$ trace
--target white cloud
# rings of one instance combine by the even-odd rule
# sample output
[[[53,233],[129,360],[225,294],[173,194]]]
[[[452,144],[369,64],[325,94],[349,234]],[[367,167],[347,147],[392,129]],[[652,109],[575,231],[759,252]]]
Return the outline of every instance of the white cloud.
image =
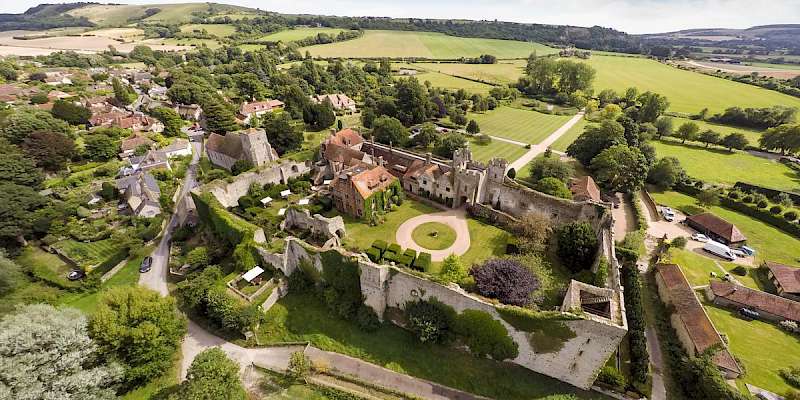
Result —
[[[492,19],[511,21],[584,26],[600,25],[632,33],[651,33],[693,28],[723,27],[730,28],[743,28],[756,25],[783,23],[797,23],[800,19],[800,0],[641,0],[494,0],[294,0],[216,0],[222,2],[287,13],[307,13],[336,15],[435,18]],[[0,6],[0,12],[20,12],[39,1],[23,0]],[[143,4],[154,2],[145,0],[123,0],[117,2]],[[163,2],[193,2],[183,0],[167,1]]]

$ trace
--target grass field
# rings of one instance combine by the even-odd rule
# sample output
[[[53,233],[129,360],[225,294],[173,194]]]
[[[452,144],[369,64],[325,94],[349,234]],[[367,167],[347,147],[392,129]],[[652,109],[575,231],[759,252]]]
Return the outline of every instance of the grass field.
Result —
[[[192,20],[194,12],[207,12],[209,8],[209,3],[191,3],[187,4],[160,4],[144,5],[94,4],[68,11],[68,14],[76,16],[84,16],[99,26],[112,26],[124,25],[134,20],[142,18],[147,9],[157,8],[161,11],[143,20],[149,22],[166,22],[174,24],[186,23]],[[215,12],[247,13],[247,8],[229,5],[214,4]]]
[[[226,37],[231,35],[236,32],[236,26],[229,24],[191,24],[187,25],[184,25],[179,28],[182,33],[191,33],[195,31],[199,31],[206,30],[210,34],[220,37]]]
[[[416,243],[424,248],[432,250],[440,250],[448,248],[455,242],[456,236],[456,232],[446,224],[435,222],[429,222],[420,225],[412,231],[412,238]]]
[[[669,257],[671,262],[680,266],[689,283],[694,286],[708,285],[712,272],[718,276],[722,276],[722,272],[717,266],[714,260],[691,251],[683,249],[669,249]]]
[[[800,240],[774,227],[742,214],[717,206],[707,208],[709,211],[735,225],[747,238],[748,246],[757,249],[756,260],[756,265],[760,265],[764,261],[768,260],[796,266],[800,257]],[[698,207],[696,200],[692,197],[676,192],[650,192],[657,203],[666,205],[679,210],[684,210]]]
[[[318,35],[319,33],[323,33],[334,36],[345,30],[338,28],[326,28],[328,27],[313,28],[307,27],[309,28],[300,28],[283,30],[260,37],[259,40],[264,41],[281,41],[286,42],[295,41]]]
[[[264,343],[307,341],[324,350],[333,351],[362,359],[385,367],[392,370],[429,380],[445,385],[492,398],[512,400],[529,400],[557,393],[575,393],[580,398],[604,398],[599,395],[580,392],[569,385],[508,363],[500,363],[486,359],[478,359],[466,353],[438,345],[420,343],[409,331],[387,324],[375,332],[366,333],[354,324],[338,318],[315,296],[290,293],[276,304],[267,312],[265,321],[257,332],[259,340]]]
[[[433,71],[426,71],[414,75],[419,82],[422,83],[429,81],[433,87],[457,90],[460,89],[464,89],[471,93],[483,94],[484,95],[488,94],[492,86],[487,84],[482,83],[456,77]]]
[[[470,137],[470,148],[474,159],[482,162],[486,162],[493,158],[503,158],[510,162],[514,161],[523,155],[527,150],[522,146],[494,139],[488,144],[484,145],[478,144],[476,140]]]
[[[421,68],[427,70],[439,72],[449,75],[457,76],[480,80],[486,82],[501,84],[506,84],[516,82],[519,77],[523,75],[525,63],[524,61],[501,61],[495,64],[470,64],[448,63],[418,63],[410,64],[411,67]]]
[[[571,116],[563,116],[551,115],[504,106],[500,106],[494,110],[482,114],[470,113],[467,118],[476,120],[480,127],[482,133],[506,138],[525,143],[535,144],[540,142],[569,120]]]
[[[33,276],[44,281],[63,287],[79,287],[80,283],[67,280],[67,275],[72,268],[70,265],[65,262],[55,254],[48,253],[36,246],[27,246],[16,260],[18,264],[27,268]]]
[[[650,143],[655,147],[659,157],[670,156],[678,158],[689,176],[710,182],[732,185],[738,181],[752,183],[771,188],[783,190],[796,191],[800,188],[800,174],[780,162],[756,156],[740,151],[731,153],[724,149],[716,148],[707,149],[699,145],[682,145],[678,142],[670,141],[654,141]]]
[[[99,263],[111,256],[117,249],[113,244],[111,239],[107,239],[86,243],[73,240],[64,240],[53,244],[53,247],[65,252],[69,257],[85,267],[94,265]]]
[[[453,59],[463,57],[477,57],[483,54],[492,54],[499,58],[524,58],[534,51],[538,54],[555,54],[557,50],[537,43],[492,39],[467,38],[450,36],[439,33],[371,30],[365,32],[363,37],[357,39],[323,45],[316,45],[300,49],[301,53],[307,50],[314,56],[354,58],[371,57],[419,57],[445,59]]]
[[[730,350],[744,365],[747,371],[746,375],[737,381],[739,388],[745,390],[744,383],[749,383],[776,393],[783,394],[790,388],[787,384],[778,374],[781,369],[797,365],[800,355],[800,338],[791,335],[772,324],[760,321],[746,321],[738,317],[735,312],[708,304],[705,308],[718,331],[728,336]]]
[[[586,126],[590,124],[585,118],[582,118],[565,133],[551,145],[552,149],[560,151],[565,152],[567,148],[576,138],[582,134]]]
[[[721,112],[726,108],[734,106],[749,107],[765,107],[777,105],[800,107],[800,99],[773,91],[754,86],[705,75],[699,73],[682,70],[649,59],[615,56],[593,56],[587,62],[598,71],[594,83],[595,93],[607,88],[623,92],[627,87],[635,86],[641,91],[653,91],[664,95],[670,100],[670,111],[696,113],[706,107],[713,113]]]
[[[188,46],[194,46],[199,47],[205,45],[211,49],[215,49],[222,46],[218,40],[212,39],[185,38],[184,38],[168,38],[166,39],[158,40],[157,43],[165,45]]]
[[[750,129],[717,124],[712,123],[700,120],[693,120],[686,118],[669,117],[673,122],[673,127],[675,131],[683,124],[687,122],[693,122],[699,126],[701,133],[709,129],[718,133],[723,137],[731,133],[742,133],[748,140],[751,146],[758,146],[758,141],[762,134],[761,131]]]

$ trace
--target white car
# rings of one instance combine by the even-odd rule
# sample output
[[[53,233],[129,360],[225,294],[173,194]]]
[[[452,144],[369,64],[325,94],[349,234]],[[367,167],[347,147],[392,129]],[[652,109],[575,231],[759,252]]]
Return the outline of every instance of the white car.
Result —
[[[676,215],[672,209],[668,207],[664,207],[661,212],[663,217],[666,221],[670,222],[674,221]]]
[[[691,236],[691,237],[693,240],[704,243],[709,241],[709,238],[705,235],[700,233],[696,233]]]

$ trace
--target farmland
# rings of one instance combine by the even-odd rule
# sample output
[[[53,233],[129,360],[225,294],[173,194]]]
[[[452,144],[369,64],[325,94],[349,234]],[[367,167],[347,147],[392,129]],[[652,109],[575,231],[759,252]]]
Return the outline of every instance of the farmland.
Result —
[[[419,63],[411,64],[411,68],[419,68],[431,71],[434,71],[449,75],[479,80],[485,82],[500,84],[506,84],[516,82],[517,79],[523,75],[524,71],[525,61],[514,61],[506,60],[493,64],[471,64],[449,63]]]
[[[482,133],[494,136],[498,136],[525,143],[535,144],[540,142],[569,120],[571,116],[561,116],[551,115],[504,106],[482,114],[470,113],[467,118],[476,120],[480,127]]]
[[[678,142],[668,141],[651,141],[659,157],[670,156],[678,158],[689,176],[709,182],[732,185],[738,181],[757,184],[763,186],[783,190],[796,191],[800,185],[800,178],[797,172],[775,160],[758,157],[745,152],[737,151],[731,153],[724,149],[716,148],[706,149],[699,145],[682,145]]]
[[[313,56],[328,57],[348,57],[352,58],[371,57],[418,57],[444,59],[454,59],[464,57],[477,57],[483,54],[492,54],[499,58],[524,58],[534,51],[540,54],[554,53],[556,50],[540,44],[516,41],[492,39],[466,38],[445,35],[440,33],[367,30],[361,38],[329,44],[312,46],[301,49],[301,51],[308,50]]]
[[[295,41],[318,35],[318,34],[323,33],[334,36],[343,31],[343,29],[321,27],[323,28],[299,28],[282,30],[262,37],[258,40],[265,41],[281,41],[286,42]]]
[[[433,71],[422,71],[414,76],[422,83],[429,81],[433,87],[437,87],[456,90],[463,89],[471,93],[487,94],[492,87],[489,85],[460,78]]]
[[[594,86],[596,92],[605,89],[613,89],[622,93],[627,87],[636,87],[641,91],[653,91],[666,96],[670,102],[670,111],[689,113],[696,113],[707,107],[712,114],[733,106],[750,107],[767,107],[777,105],[800,107],[800,99],[773,91],[745,84],[683,70],[644,58],[617,56],[593,56],[586,62],[597,70]]]

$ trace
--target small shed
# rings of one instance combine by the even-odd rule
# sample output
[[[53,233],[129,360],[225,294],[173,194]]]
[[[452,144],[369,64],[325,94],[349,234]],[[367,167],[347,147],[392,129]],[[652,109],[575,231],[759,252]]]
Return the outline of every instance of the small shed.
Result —
[[[281,208],[278,212],[278,216],[283,216],[286,212],[286,208]]]
[[[311,202],[310,201],[308,198],[304,198],[304,199],[299,200],[298,204],[301,205],[307,205]]]
[[[266,197],[260,200],[260,202],[265,206],[272,202],[274,200],[270,197]]]
[[[288,189],[281,191],[280,194],[282,198],[286,198],[290,196],[288,195],[291,195],[291,190],[289,189]]]
[[[256,283],[256,284],[260,281],[259,277],[264,271],[264,269],[259,266],[256,266],[251,269],[245,273],[243,274],[242,279],[250,283]]]

